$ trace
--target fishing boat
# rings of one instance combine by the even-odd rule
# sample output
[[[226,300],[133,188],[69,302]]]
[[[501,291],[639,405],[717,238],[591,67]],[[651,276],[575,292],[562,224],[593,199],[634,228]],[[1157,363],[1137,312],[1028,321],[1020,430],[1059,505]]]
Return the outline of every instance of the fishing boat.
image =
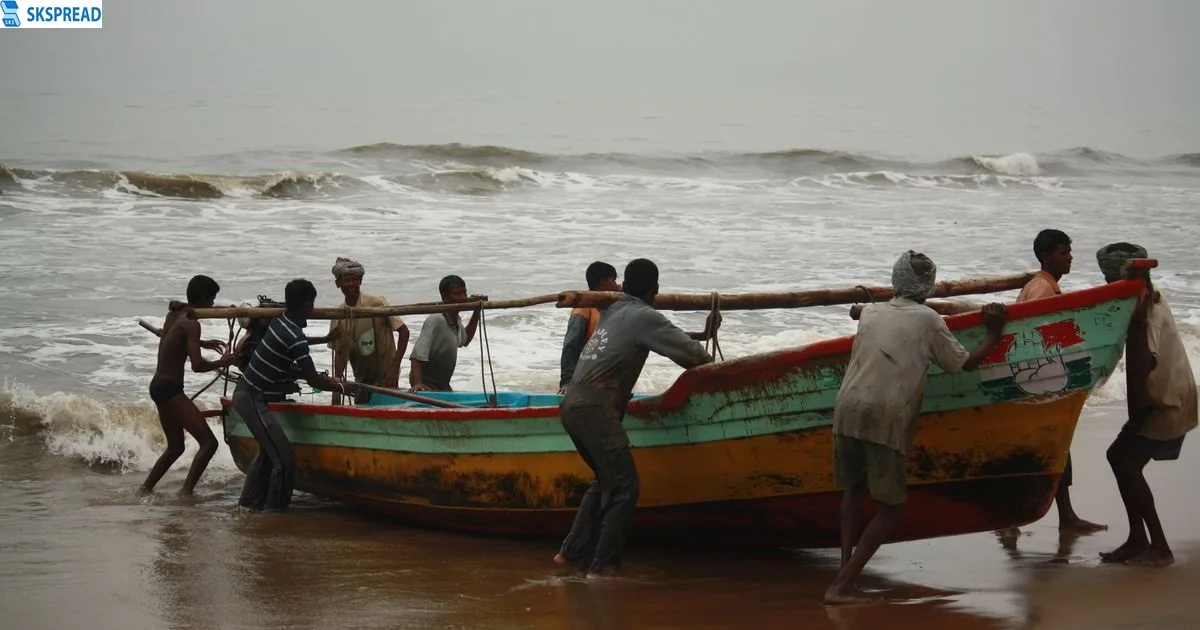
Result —
[[[832,415],[854,337],[847,336],[686,369],[666,391],[632,400],[624,420],[641,478],[641,494],[628,534],[631,538],[700,544],[815,548],[839,546],[839,492],[832,476]],[[420,525],[472,533],[560,538],[569,530],[580,499],[592,476],[560,424],[557,394],[501,391],[375,395],[366,406],[276,403],[270,406],[294,446],[298,467],[296,489]],[[1112,373],[1120,357],[1131,316],[1145,285],[1139,279],[1120,282],[1010,306],[1001,342],[977,370],[951,375],[932,366],[908,467],[909,499],[890,541],[924,539],[1024,525],[1042,517],[1051,506],[1085,400]],[[256,443],[228,399],[222,399],[224,436],[238,467],[244,471],[258,451]],[[967,348],[975,347],[986,334],[978,311],[946,317],[949,327]],[[1024,276],[1004,286],[1019,288]]]

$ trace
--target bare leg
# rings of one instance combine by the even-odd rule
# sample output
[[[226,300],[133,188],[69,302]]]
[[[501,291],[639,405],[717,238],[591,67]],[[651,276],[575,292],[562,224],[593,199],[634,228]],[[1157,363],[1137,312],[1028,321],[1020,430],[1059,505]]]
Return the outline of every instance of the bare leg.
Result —
[[[1081,533],[1090,533],[1109,529],[1107,525],[1094,523],[1081,518],[1074,512],[1070,497],[1069,486],[1060,486],[1056,494],[1056,504],[1058,509],[1060,530],[1066,530]]]
[[[1129,448],[1122,436],[1118,436],[1106,453],[1114,474],[1123,503],[1127,512],[1129,524],[1129,534],[1126,542],[1113,551],[1100,553],[1103,562],[1124,562],[1133,557],[1141,555],[1150,547],[1146,536],[1143,517],[1139,503],[1135,498],[1135,491],[1130,471],[1137,470],[1139,477],[1141,468],[1146,462],[1137,463],[1140,457]],[[1142,483],[1146,484],[1143,476]]]
[[[843,494],[840,517],[841,521],[841,558],[839,569],[843,568],[849,563],[857,538],[861,522],[860,500],[866,488],[866,483],[865,479],[854,486],[846,489]]]
[[[1157,513],[1153,495],[1144,476],[1143,467],[1127,471],[1128,487],[1139,512],[1142,516],[1150,537],[1149,547],[1141,553],[1125,560],[1125,564],[1150,567],[1166,567],[1174,563],[1173,554],[1166,540],[1160,520]]]
[[[208,425],[200,411],[191,400],[184,397],[178,397],[170,402],[177,411],[178,417],[182,418],[182,424],[184,429],[195,438],[199,445],[199,449],[194,457],[185,481],[180,491],[181,495],[191,495],[200,478],[219,446],[217,439]]]
[[[157,405],[159,418],[167,443],[165,451],[155,463],[139,491],[144,494],[152,492],[155,486],[184,451],[184,436],[182,422],[174,409],[177,399],[188,400],[184,394],[180,394],[166,402],[165,406]]]
[[[833,604],[858,603],[864,601],[863,597],[855,595],[852,586],[859,576],[867,563],[890,534],[904,505],[891,505],[879,504],[878,510],[864,532],[848,563],[839,572],[834,581],[825,593],[825,602]]]

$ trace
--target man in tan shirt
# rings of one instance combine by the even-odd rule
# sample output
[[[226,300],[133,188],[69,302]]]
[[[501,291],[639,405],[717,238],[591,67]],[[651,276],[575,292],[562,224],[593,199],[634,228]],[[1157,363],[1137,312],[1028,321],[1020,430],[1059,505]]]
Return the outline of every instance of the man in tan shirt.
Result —
[[[1070,272],[1073,259],[1070,238],[1066,233],[1055,229],[1044,229],[1035,236],[1033,249],[1041,267],[1034,277],[1023,288],[1016,301],[1021,302],[1052,297],[1062,293],[1058,283],[1062,277]],[[1072,465],[1069,452],[1067,462],[1055,497],[1059,518],[1059,529],[1085,533],[1109,529],[1106,525],[1094,523],[1081,518],[1074,512],[1070,497],[1069,489],[1073,482]],[[1012,528],[1002,533],[1009,534],[1018,534],[1020,529]]]
[[[1142,470],[1150,460],[1168,461],[1178,459],[1185,435],[1198,425],[1196,383],[1186,352],[1168,304],[1160,292],[1153,289],[1148,270],[1124,271],[1124,267],[1131,259],[1147,257],[1146,249],[1129,243],[1114,243],[1098,251],[1097,258],[1106,281],[1111,283],[1124,277],[1142,277],[1147,285],[1135,311],[1126,339],[1127,406],[1129,418],[1107,452],[1129,520],[1130,532],[1127,541],[1113,551],[1100,554],[1104,562],[1121,562],[1135,566],[1166,567],[1174,561],[1157,513],[1153,495]]]
[[[999,341],[1006,314],[1002,304],[990,304],[982,308],[988,336],[970,353],[957,341],[940,315],[922,303],[934,293],[936,266],[927,256],[908,251],[893,266],[892,282],[896,297],[887,303],[871,304],[862,309],[846,372],[835,404],[833,425],[834,441],[834,475],[837,486],[844,489],[841,511],[841,569],[825,594],[825,601],[832,604],[853,603],[865,599],[855,591],[854,582],[880,545],[887,539],[906,500],[907,452],[915,436],[929,365],[936,364],[948,373],[973,370]],[[858,540],[854,540],[861,520],[860,501],[868,491],[880,506]]]
[[[339,378],[343,377],[348,362],[353,371],[355,382],[397,389],[402,361],[407,348],[410,333],[404,321],[398,316],[331,320],[329,335],[333,340],[328,345],[334,352],[334,375]],[[361,263],[345,258],[338,258],[332,270],[336,284],[345,297],[343,305],[353,308],[372,307],[385,307],[389,305],[385,298],[361,292],[361,283],[365,272]],[[370,392],[359,390],[356,401],[362,405],[370,399]],[[334,392],[332,404],[340,404],[340,395]]]

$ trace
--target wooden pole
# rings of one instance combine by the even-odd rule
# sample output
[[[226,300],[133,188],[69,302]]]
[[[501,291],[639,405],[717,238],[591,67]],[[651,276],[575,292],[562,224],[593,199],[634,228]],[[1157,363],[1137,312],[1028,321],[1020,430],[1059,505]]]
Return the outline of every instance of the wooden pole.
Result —
[[[414,394],[397,389],[380,387],[361,383],[355,383],[355,387],[362,390],[396,397],[426,404],[437,407],[446,408],[470,408],[468,406]]]
[[[365,307],[359,308],[333,307],[315,308],[309,319],[325,320],[440,313],[470,311],[480,306],[486,309],[512,309],[554,303],[560,299],[561,294],[549,294],[527,298],[506,300],[493,300],[485,302],[443,303],[433,303],[379,307]],[[216,318],[221,319],[246,317],[261,318],[272,318],[283,314],[284,309],[276,307],[215,307],[194,309],[194,317],[198,319]]]
[[[855,287],[836,289],[822,289],[794,292],[719,294],[719,303],[721,311],[795,308],[863,303],[888,301],[895,295],[892,287]],[[1021,289],[1032,277],[1032,272],[1017,275],[943,282],[937,283],[934,297],[947,297]],[[653,303],[658,310],[711,310],[713,301],[712,294],[659,294]],[[613,292],[567,291],[555,305],[560,308],[593,307],[605,307],[619,299],[621,294]]]
[[[614,292],[567,291],[557,294],[550,294],[520,299],[451,304],[437,303],[398,306],[353,308],[339,307],[314,309],[309,319],[325,320],[470,311],[480,307],[490,310],[520,308],[544,304],[555,304],[557,308],[602,307],[615,302],[622,294]],[[891,287],[860,287],[793,292],[719,294],[720,307],[723,311],[797,308],[859,303],[890,300],[894,294]],[[937,283],[934,298],[998,292],[1022,288],[1032,277],[1032,272],[1016,275],[942,282]],[[706,311],[712,308],[712,294],[661,294],[656,297],[654,306],[660,310],[689,311]],[[238,307],[194,308],[195,318],[236,318],[243,317],[266,318],[276,317],[284,313],[282,308]]]

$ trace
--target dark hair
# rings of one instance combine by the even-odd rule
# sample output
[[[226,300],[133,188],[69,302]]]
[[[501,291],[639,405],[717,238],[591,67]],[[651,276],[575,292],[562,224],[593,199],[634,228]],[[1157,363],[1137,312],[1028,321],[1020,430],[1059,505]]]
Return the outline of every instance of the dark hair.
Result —
[[[616,278],[617,274],[616,268],[607,263],[601,261],[597,261],[590,264],[586,271],[586,278],[588,286],[590,290],[595,290],[603,280],[610,278]]]
[[[1038,233],[1035,238],[1033,247],[1035,255],[1039,263],[1043,262],[1043,257],[1048,254],[1052,254],[1058,247],[1071,245],[1071,240],[1065,232],[1055,229],[1044,229]]]
[[[213,279],[205,275],[195,275],[189,282],[187,288],[187,299],[189,304],[194,304],[207,299],[215,299],[220,289],[218,283]]]
[[[460,277],[456,275],[446,275],[439,283],[439,292],[442,296],[448,294],[454,287],[459,286],[465,287],[465,281]]]
[[[291,310],[299,308],[310,302],[314,301],[317,296],[317,291],[314,285],[309,281],[305,279],[294,279],[287,284],[285,288],[285,301],[287,309]]]
[[[624,292],[635,297],[641,297],[653,291],[659,280],[659,271],[654,262],[644,258],[639,258],[628,263],[624,272]]]

